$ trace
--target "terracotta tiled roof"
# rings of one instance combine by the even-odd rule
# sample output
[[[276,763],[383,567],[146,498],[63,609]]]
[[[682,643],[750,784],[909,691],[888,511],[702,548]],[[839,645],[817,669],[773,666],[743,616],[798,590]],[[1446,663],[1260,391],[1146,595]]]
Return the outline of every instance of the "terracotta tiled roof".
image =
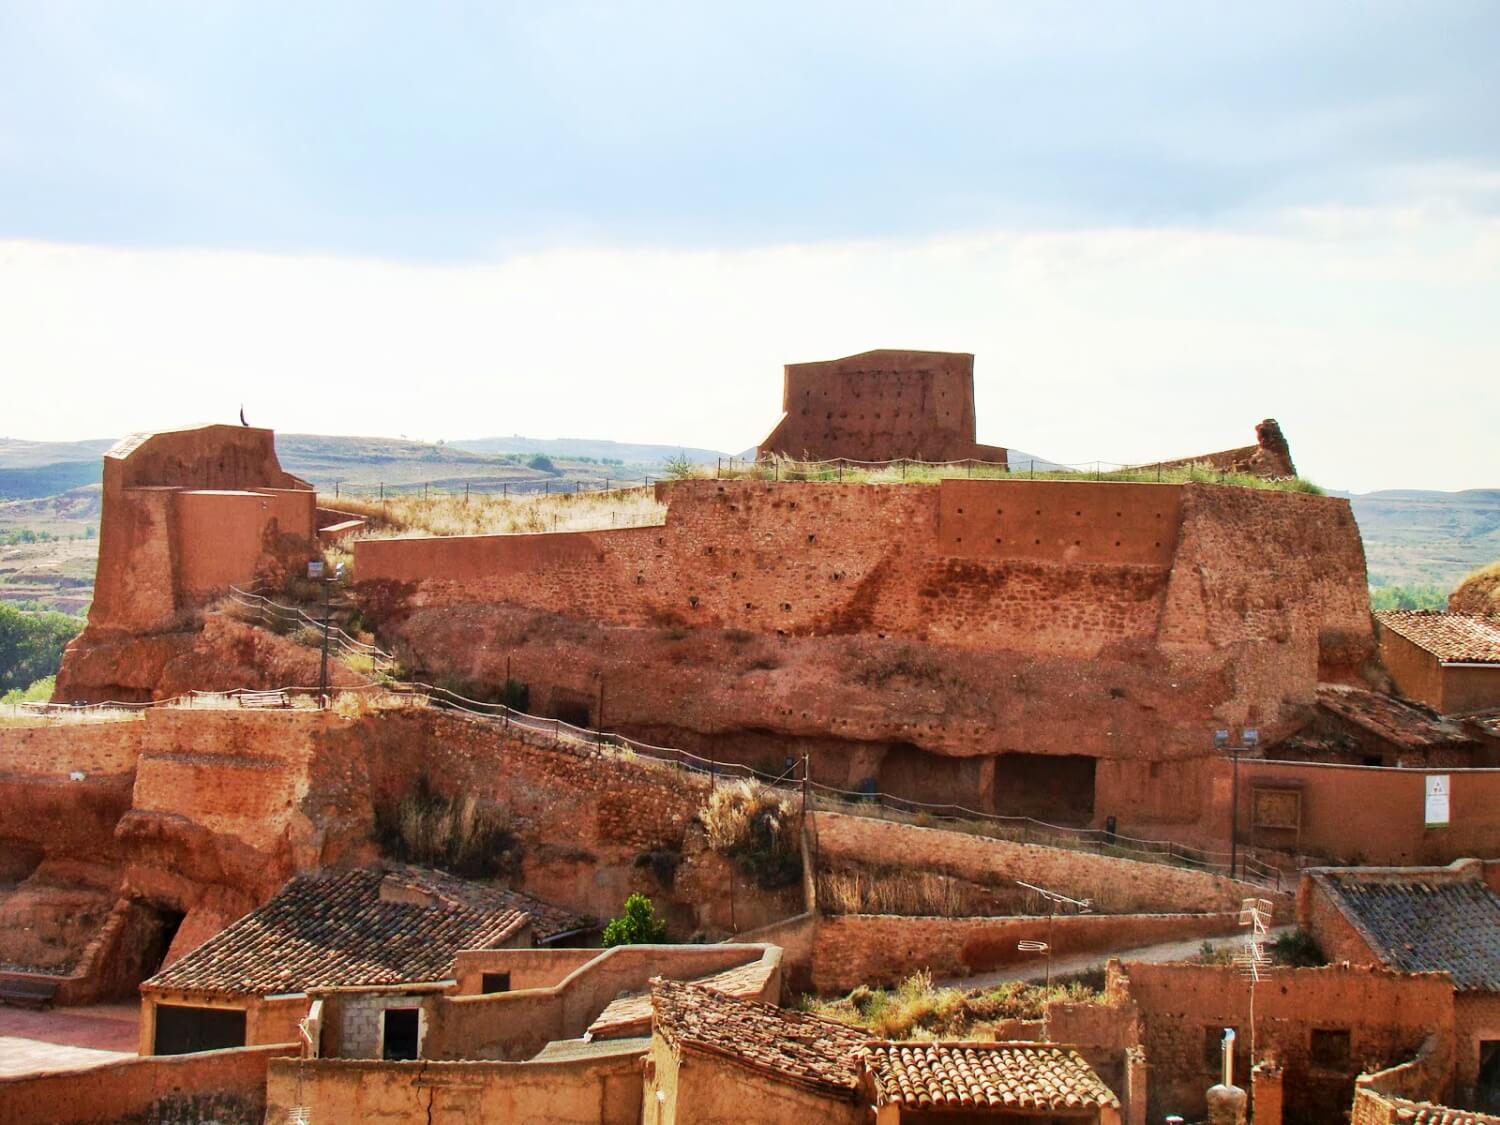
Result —
[[[522,911],[531,917],[536,938],[542,945],[560,935],[592,927],[593,920],[518,892],[472,882],[432,869],[386,862],[384,868],[391,878],[425,890],[436,898],[452,905],[485,912]]]
[[[1500,663],[1500,618],[1479,615],[1416,611],[1384,611],[1375,615],[1382,626],[1403,637],[1445,662]]]
[[[649,1034],[653,1011],[651,992],[621,995],[610,1003],[588,1028],[588,1034],[597,1039]],[[776,961],[762,957],[736,968],[694,979],[692,983],[715,990],[729,996],[750,999],[760,996],[767,980],[777,966]]]
[[[864,1058],[875,1079],[878,1101],[918,1108],[995,1108],[1057,1111],[1120,1106],[1119,1100],[1077,1052],[1050,1044],[977,1042],[903,1042],[869,1044]]]
[[[1473,744],[1474,740],[1457,724],[1422,706],[1381,693],[1340,685],[1323,684],[1317,688],[1317,702],[1324,710],[1353,725],[1370,732],[1398,746],[1415,750]]]
[[[867,1038],[848,1026],[805,1013],[735,998],[695,984],[653,980],[652,995],[656,1031],[677,1050],[690,1049],[723,1057],[786,1082],[830,1096],[853,1100],[857,1094],[859,1076],[855,1057]]]
[[[301,875],[290,880],[268,903],[238,920],[146,982],[147,987],[219,994],[262,995],[331,987],[383,985],[447,979],[452,976],[454,955],[461,949],[493,948],[529,921],[527,913],[501,904],[467,907],[453,902],[391,901],[381,894],[387,875],[375,869]],[[404,887],[413,885],[413,869],[393,877]]]
[[[1500,1125],[1500,1116],[1447,1107],[1427,1102],[1415,1102],[1393,1097],[1383,1097],[1396,1111],[1392,1119],[1403,1125]]]
[[[1312,876],[1330,891],[1330,897],[1388,967],[1408,972],[1439,971],[1450,973],[1458,990],[1500,992],[1500,897],[1486,885],[1476,861],[1461,861],[1453,866],[1434,868],[1329,868],[1316,870]]]

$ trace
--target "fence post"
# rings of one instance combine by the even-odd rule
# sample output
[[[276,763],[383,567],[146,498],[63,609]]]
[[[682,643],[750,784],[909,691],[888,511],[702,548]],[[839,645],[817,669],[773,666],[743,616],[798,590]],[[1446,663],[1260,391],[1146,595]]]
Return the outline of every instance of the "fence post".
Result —
[[[1033,458],[1030,463],[1030,479],[1035,479],[1035,461]]]
[[[469,499],[470,491],[470,482],[466,480],[465,483],[465,504],[467,505]]]
[[[838,463],[837,475],[838,482],[842,483],[843,463],[841,459]]]
[[[382,502],[384,501],[383,480],[379,484],[379,497]]]
[[[972,459],[967,459],[967,477],[972,480],[973,463]]]

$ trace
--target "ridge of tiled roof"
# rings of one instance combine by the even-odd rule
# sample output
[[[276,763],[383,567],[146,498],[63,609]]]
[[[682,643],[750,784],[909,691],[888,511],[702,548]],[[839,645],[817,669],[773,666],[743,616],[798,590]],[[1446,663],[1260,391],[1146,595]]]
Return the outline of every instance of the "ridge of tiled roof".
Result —
[[[1447,972],[1458,990],[1500,992],[1500,897],[1487,885],[1477,862],[1459,861],[1447,867],[1405,868],[1323,868],[1312,871],[1313,878],[1327,887],[1340,910],[1388,967],[1407,972]]]
[[[263,906],[250,912],[145,982],[145,987],[204,993],[256,995],[306,991],[313,988],[388,985],[447,979],[452,976],[454,955],[461,949],[493,948],[529,921],[527,913],[496,902],[491,908],[472,908],[444,903],[438,906],[382,899],[381,888],[388,875],[380,870],[361,869],[339,872],[324,871],[295,876]]]
[[[560,907],[541,901],[523,893],[473,882],[433,869],[386,861],[383,866],[388,878],[396,879],[427,892],[455,906],[486,912],[509,910],[520,911],[530,915],[537,941],[544,943],[560,935],[590,928],[594,924],[593,920]]]
[[[617,1038],[630,1035],[649,1034],[653,1015],[653,1001],[650,989],[641,992],[622,994],[608,1004],[586,1031],[595,1038]],[[778,967],[777,962],[763,956],[739,966],[696,978],[689,982],[737,998],[753,998],[760,995],[769,977]]]
[[[870,1042],[862,1055],[875,1080],[878,1101],[925,1109],[999,1108],[1058,1111],[1102,1107],[1119,1108],[1119,1099],[1075,1050],[1050,1044],[1031,1042],[911,1042]]]
[[[815,1092],[852,1101],[857,1095],[860,1077],[856,1057],[867,1037],[855,1029],[811,1014],[729,996],[701,985],[656,979],[651,984],[655,1028],[676,1050],[689,1049],[712,1054]]]
[[[1316,697],[1319,706],[1351,724],[1372,732],[1397,745],[1414,750],[1454,744],[1472,744],[1475,740],[1456,723],[1421,705],[1385,694],[1344,685],[1319,684]]]
[[[1380,611],[1374,615],[1380,624],[1445,662],[1478,663],[1500,663],[1500,617],[1432,611]]]

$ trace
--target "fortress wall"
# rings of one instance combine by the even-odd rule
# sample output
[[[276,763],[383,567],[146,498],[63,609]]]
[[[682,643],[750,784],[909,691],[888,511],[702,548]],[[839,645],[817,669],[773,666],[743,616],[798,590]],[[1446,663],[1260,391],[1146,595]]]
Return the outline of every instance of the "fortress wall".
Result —
[[[81,771],[87,776],[128,774],[134,771],[141,748],[144,721],[137,719],[92,723],[58,723],[34,727],[0,726],[0,773],[55,780],[66,780],[72,771]]]
[[[146,631],[169,624],[176,611],[175,569],[177,536],[175,525],[174,490],[163,488],[131,488],[110,492],[106,484],[106,499],[101,512],[100,546],[94,597],[89,614],[90,627]]]
[[[1224,723],[1270,724],[1276,717],[1267,702],[1311,703],[1319,679],[1352,679],[1374,650],[1362,543],[1347,500],[1302,494],[1202,485],[1184,486],[1183,526],[1158,637],[1162,649],[1178,658],[1217,649],[1233,694],[1215,714]]]
[[[506,602],[617,625],[678,624],[796,635],[874,633],[954,646],[1090,657],[1121,641],[1163,646],[1179,654],[1234,650],[1238,712],[1248,716],[1252,700],[1311,699],[1320,664],[1344,668],[1363,659],[1371,644],[1362,547],[1346,501],[1306,495],[1198,485],[952,480],[938,486],[695,481],[670,486],[666,526],[610,532],[360,541],[356,546],[358,579],[424,583],[416,604],[427,606]]]
[[[308,485],[280,468],[271,430],[236,426],[209,426],[196,429],[135,435],[114,446],[103,458],[103,491],[95,594],[89,617],[90,629],[119,629],[142,633],[168,628],[182,605],[182,597],[249,580],[262,552],[267,523],[274,517],[280,532],[315,537],[315,494]],[[231,493],[264,489],[268,498],[263,505],[227,498]],[[201,492],[186,500],[188,490],[218,490],[218,499]]]
[[[1167,577],[1165,564],[1075,562],[1074,534],[1049,536],[1050,559],[1033,544],[1016,552],[992,545],[960,557],[947,554],[940,531],[940,507],[962,508],[946,498],[949,485],[923,486],[704,481],[672,485],[666,526],[605,532],[360,541],[355,546],[358,579],[427,583],[418,597],[421,605],[510,602],[626,626],[675,623],[777,634],[877,633],[909,636],[958,647],[1028,647],[1040,638],[1054,650],[1090,655],[1112,641],[1153,636]],[[1156,497],[1144,493],[1090,494],[1109,485],[1079,484],[1068,498],[1069,514],[1086,500],[1095,511],[1111,504],[1171,513],[1176,506],[1169,485]],[[975,494],[1036,500],[1032,481],[972,482]],[[1168,554],[1152,538],[1144,550],[1159,560]]]
[[[253,575],[258,561],[266,551],[269,537],[292,534],[311,541],[315,534],[316,494],[308,490],[222,491],[191,490],[178,493],[175,498],[178,541],[178,591],[186,598],[193,598],[245,582]]]
[[[934,553],[964,558],[1023,560],[1069,565],[1089,564],[1170,567],[1175,556],[1183,505],[1183,488],[1174,485],[1124,484],[1078,481],[999,481],[951,479],[939,483],[939,521]]]

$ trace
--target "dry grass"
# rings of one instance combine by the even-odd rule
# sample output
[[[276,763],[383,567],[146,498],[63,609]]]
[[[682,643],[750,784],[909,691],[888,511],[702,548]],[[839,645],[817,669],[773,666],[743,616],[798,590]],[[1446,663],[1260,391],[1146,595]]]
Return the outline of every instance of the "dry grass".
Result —
[[[997,1021],[1041,1018],[1048,1003],[1099,1003],[1104,999],[1099,991],[1077,982],[1048,988],[1010,981],[989,989],[966,993],[956,988],[936,988],[929,973],[920,970],[891,990],[860,987],[844,997],[830,1001],[804,995],[798,1006],[804,1010],[869,1031],[873,1037],[896,1040],[919,1039],[982,1039],[988,1037]]]
[[[1268,479],[1247,474],[1224,474],[1205,465],[1170,467],[1143,466],[1094,471],[1088,470],[1030,471],[1024,462],[1008,469],[986,464],[931,465],[897,462],[880,466],[863,467],[798,461],[780,458],[762,462],[738,462],[719,471],[722,478],[888,484],[929,484],[945,479],[1097,480],[1132,483],[1215,483],[1256,489],[1323,494],[1318,486],[1301,478]]]
[[[962,882],[947,876],[925,871],[903,871],[875,872],[847,869],[819,872],[817,894],[819,907],[834,914],[889,914],[918,917],[970,917],[982,912],[978,896]]]
[[[796,802],[757,781],[746,779],[715,788],[699,814],[709,846],[714,850],[733,858],[741,869],[754,876],[764,889],[773,889],[795,883],[802,875],[800,820]]]
[[[370,528],[359,537],[374,538],[414,535],[441,536],[559,532],[660,525],[665,521],[666,507],[656,501],[654,490],[645,487],[622,490],[515,496],[476,493],[470,496],[399,494],[381,500],[320,497],[321,501],[369,520]]]
[[[387,853],[403,861],[434,867],[471,877],[487,877],[508,872],[519,861],[505,811],[491,804],[481,802],[472,794],[450,797],[432,791],[425,777],[419,777],[415,788],[393,808],[376,807],[375,837]]]

